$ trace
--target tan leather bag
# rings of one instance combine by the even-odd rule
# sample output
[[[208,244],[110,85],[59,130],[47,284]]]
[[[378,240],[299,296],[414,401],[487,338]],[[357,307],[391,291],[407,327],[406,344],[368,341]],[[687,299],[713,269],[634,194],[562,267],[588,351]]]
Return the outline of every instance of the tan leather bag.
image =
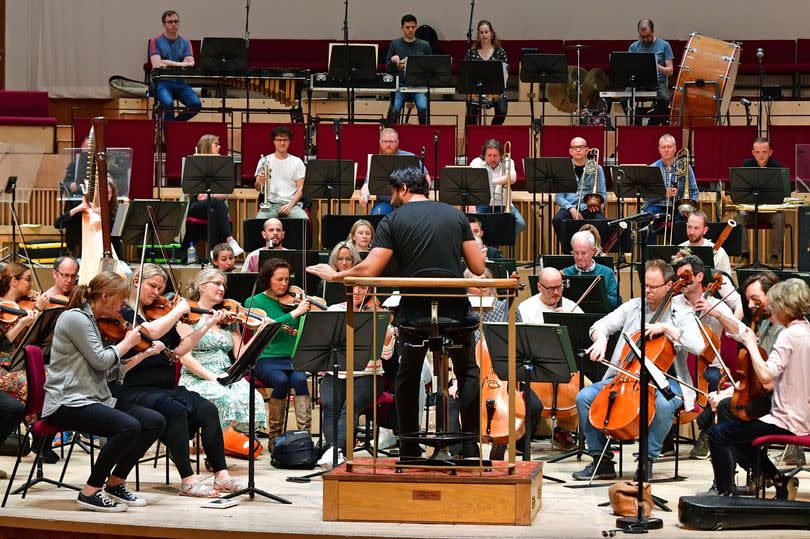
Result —
[[[612,510],[616,515],[628,517],[638,515],[637,504],[638,483],[634,481],[620,481],[612,485],[609,489],[609,498]],[[649,517],[652,511],[653,504],[650,483],[645,483],[644,488],[644,513],[646,517]]]

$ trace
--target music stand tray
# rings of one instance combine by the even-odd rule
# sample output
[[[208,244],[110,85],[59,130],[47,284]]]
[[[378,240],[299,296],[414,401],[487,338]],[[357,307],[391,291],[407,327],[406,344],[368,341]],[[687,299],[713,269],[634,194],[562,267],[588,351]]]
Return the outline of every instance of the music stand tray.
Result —
[[[542,84],[551,83],[566,83],[568,80],[568,72],[567,59],[564,54],[524,54],[521,58],[520,81],[526,83],[538,83]]]
[[[439,186],[439,200],[448,204],[465,206],[483,204],[489,205],[491,198],[488,175],[486,169],[455,166],[447,166],[442,169],[440,176],[442,180]]]
[[[182,227],[185,221],[189,205],[189,201],[172,201],[141,199],[136,199],[129,202],[126,206],[125,215],[121,223],[120,231],[113,230],[112,236],[120,236],[122,241],[126,245],[140,244],[143,238],[144,227],[150,222],[149,215],[149,208],[153,209],[157,230],[157,237],[154,237],[155,231],[150,229],[153,235],[153,243],[158,243],[162,245],[167,245],[179,240]]]
[[[290,285],[295,285],[307,291],[311,294],[316,290],[319,284],[320,280],[318,276],[306,273],[305,268],[320,263],[320,251],[308,250],[262,250],[259,253],[259,263],[258,268],[261,269],[268,260],[272,258],[279,258],[289,263],[291,267],[290,276]],[[260,283],[258,287],[260,290],[264,290],[265,283]],[[302,277],[301,276],[306,276],[306,283]]]
[[[731,167],[729,171],[729,193],[735,202],[739,204],[752,204],[756,205],[769,204],[780,204],[784,202],[784,198],[790,196],[790,189],[789,168],[741,167]]]
[[[451,55],[416,55],[407,57],[403,80],[406,87],[424,87],[428,88],[453,87],[453,83],[451,69]]]
[[[244,38],[226,37],[204,37],[201,42],[199,65],[201,71],[208,73],[245,73],[248,69],[248,56],[247,43]]]
[[[478,60],[468,61],[461,61],[457,72],[456,89],[458,93],[471,95],[502,94],[505,88],[504,71],[502,62]]]
[[[355,163],[351,160],[314,159],[307,163],[303,191],[303,196],[313,199],[326,199],[330,200],[341,199],[347,199],[351,197],[355,188]]]
[[[580,303],[580,308],[586,313],[604,314],[611,311],[608,299],[605,280],[601,279],[597,284]],[[569,287],[564,289],[564,297],[572,301],[576,302],[594,282],[595,276],[575,276],[563,276],[569,283]]]
[[[184,158],[181,183],[183,193],[188,195],[211,194],[231,194],[235,187],[235,170],[233,157],[229,156],[207,155],[192,155]]]
[[[22,340],[16,347],[11,355],[9,371],[15,371],[23,368],[25,364],[25,346],[33,344],[41,348],[44,357],[48,357],[50,351],[55,325],[58,318],[66,308],[59,306],[45,309],[29,328]]]
[[[621,51],[611,52],[609,58],[611,77],[611,87],[616,88],[626,87],[638,89],[645,88],[657,88],[658,76],[656,57],[654,53],[641,53]]]
[[[537,158],[524,158],[524,166],[527,191],[535,193],[572,192],[576,192],[578,188],[574,167],[570,157],[541,157]]]
[[[417,168],[421,168],[421,162],[418,156],[412,155],[394,155],[372,154],[368,175],[369,180],[368,185],[370,194],[378,196],[389,196],[391,193],[389,181],[393,172],[402,169],[412,167]]]
[[[614,180],[614,192],[618,198],[648,198],[655,199],[664,197],[666,193],[663,172],[660,167],[641,165],[624,166],[618,165],[610,167],[612,176]]]

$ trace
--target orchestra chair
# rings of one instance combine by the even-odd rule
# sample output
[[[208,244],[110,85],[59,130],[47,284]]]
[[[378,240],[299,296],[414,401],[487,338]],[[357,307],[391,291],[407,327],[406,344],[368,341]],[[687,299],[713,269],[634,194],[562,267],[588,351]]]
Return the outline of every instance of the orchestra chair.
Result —
[[[28,393],[25,412],[26,416],[33,414],[38,418],[33,425],[27,428],[26,436],[32,434],[42,440],[42,445],[35,452],[35,458],[30,470],[27,481],[12,493],[17,494],[21,492],[24,499],[30,486],[40,483],[46,483],[60,487],[65,487],[78,491],[82,488],[64,482],[65,473],[78,437],[78,432],[73,436],[67,456],[64,462],[61,474],[57,481],[44,476],[41,455],[47,435],[55,435],[63,431],[62,427],[45,419],[40,418],[44,402],[45,364],[42,350],[39,346],[27,345],[25,349],[25,366],[28,388]],[[23,445],[21,443],[19,449],[12,472],[9,479],[1,507],[5,507],[8,498],[21,461]],[[37,476],[32,477],[36,468]]]
[[[185,222],[185,236],[184,234],[182,245],[188,245],[192,242],[199,253],[205,253],[213,249],[214,246],[208,246],[208,219],[189,216],[187,216]],[[205,249],[197,248],[203,244],[207,245]],[[232,222],[232,220],[229,215],[229,222]],[[200,258],[206,258],[204,255]]]
[[[340,123],[340,160],[353,160],[357,165],[355,181],[360,180],[356,187],[358,187],[366,177],[368,164],[368,154],[379,154],[379,135],[383,118],[379,118],[380,123]],[[316,133],[317,143],[317,159],[337,159],[338,147],[336,137],[335,125],[330,121],[322,121],[317,124]]]
[[[497,139],[503,146],[508,140],[511,144],[512,156],[517,180],[512,186],[512,190],[525,190],[525,175],[523,158],[531,156],[531,130],[530,126],[504,125],[499,126],[485,125],[466,125],[465,130],[465,153],[468,165],[475,157],[480,157],[483,144],[490,139]]]
[[[751,232],[755,234],[763,233],[760,239],[760,253],[755,254],[759,257],[764,253],[769,252],[768,245],[768,240],[770,235],[766,231],[773,231],[778,234],[771,222],[765,221],[759,221],[755,227],[753,219],[747,224],[745,224],[746,229],[746,233]],[[786,222],[783,228],[788,231],[789,243],[792,264],[796,263],[793,239],[793,228],[791,224]],[[781,270],[785,269],[784,245],[780,261]],[[753,246],[753,243],[752,238],[749,238],[749,246]],[[756,255],[752,252],[751,257]]]
[[[379,437],[379,424],[373,421],[373,415],[371,407],[361,411],[360,416],[365,417],[365,425],[362,445],[355,447],[354,452],[365,451],[372,455],[374,454],[374,439]],[[394,396],[384,388],[380,395],[375,402],[375,406],[378,408],[383,405],[392,405],[394,402]],[[392,452],[382,449],[377,449],[377,453],[390,457],[395,456]],[[359,433],[355,433],[356,437]]]
[[[742,163],[744,159],[751,157],[752,142],[757,136],[756,126],[696,126],[692,128],[693,143],[691,149],[695,158],[694,171],[699,189],[704,190],[713,183],[718,181],[729,182],[729,166],[736,166]]]
[[[803,450],[810,449],[810,435],[765,435],[754,439],[751,443],[752,446],[760,450],[762,457],[767,458],[768,449],[773,445],[797,445]],[[766,482],[761,479],[761,472],[759,469],[759,461],[757,461],[755,468],[755,476],[757,479],[757,497],[765,498]],[[804,470],[808,470],[808,468],[801,465],[796,465],[784,474],[786,478],[790,478]]]
[[[617,139],[616,154],[618,162],[623,165],[636,164],[648,164],[658,159],[657,144],[661,136],[669,134],[675,137],[678,146],[682,146],[682,132],[680,128],[668,126],[651,126],[621,125],[617,128]]]

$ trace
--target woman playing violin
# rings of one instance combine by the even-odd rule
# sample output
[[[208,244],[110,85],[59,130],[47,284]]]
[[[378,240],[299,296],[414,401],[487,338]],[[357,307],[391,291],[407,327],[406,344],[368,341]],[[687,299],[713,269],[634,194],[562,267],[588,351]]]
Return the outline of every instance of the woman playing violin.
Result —
[[[214,404],[219,411],[220,426],[224,429],[233,429],[245,433],[248,429],[250,388],[249,381],[242,379],[227,387],[219,383],[217,379],[225,374],[232,364],[227,353],[232,352],[235,359],[239,358],[250,342],[242,343],[242,336],[236,323],[223,327],[210,325],[210,318],[204,315],[196,324],[180,324],[177,329],[181,337],[186,338],[196,331],[205,333],[191,352],[181,356],[182,370],[179,383],[191,391],[196,392]],[[190,298],[198,302],[199,306],[204,309],[212,309],[223,301],[227,279],[224,273],[217,269],[209,268],[200,271],[190,287]],[[267,419],[264,407],[258,406],[255,411],[255,425],[263,425]],[[261,395],[255,392],[256,403],[262,401]],[[205,326],[209,326],[207,331],[202,330]],[[268,318],[263,324],[269,322]]]
[[[766,435],[810,435],[810,348],[806,345],[810,340],[810,325],[804,317],[810,311],[810,288],[800,279],[789,279],[773,285],[767,292],[773,317],[783,328],[767,358],[761,355],[756,337],[750,329],[745,332],[743,341],[749,353],[755,375],[764,386],[773,390],[771,413],[750,421],[733,420],[718,424],[710,429],[709,436],[716,488],[720,495],[731,495],[734,490],[735,457],[744,465],[751,466],[759,460],[759,468],[765,476],[773,481],[777,499],[788,499],[790,482],[796,482],[795,478],[789,479],[779,472],[767,456],[760,453],[751,443],[755,438]]]
[[[127,488],[125,482],[127,475],[166,426],[160,413],[114,398],[107,384],[108,377],[122,377],[124,366],[121,359],[142,339],[138,330],[128,330],[118,344],[105,346],[99,331],[97,320],[116,316],[128,292],[128,286],[123,277],[111,272],[101,272],[86,285],[77,286],[72,295],[67,309],[56,322],[44,389],[45,395],[42,416],[65,429],[105,437],[107,442],[101,447],[88,479],[78,496],[79,505],[92,510],[108,512],[126,511],[129,506],[144,506],[146,501],[133,495]],[[163,348],[160,344],[150,346],[152,353]]]
[[[299,430],[309,430],[311,425],[311,406],[306,373],[293,370],[291,357],[295,349],[296,337],[280,331],[262,353],[257,362],[255,373],[265,386],[272,387],[271,399],[268,405],[269,418],[268,427],[269,440],[268,445],[272,447],[273,440],[282,433],[285,409],[285,404],[290,388],[295,392],[294,406],[297,426]],[[286,261],[276,258],[271,258],[262,267],[257,278],[257,287],[264,287],[264,291],[248,299],[245,304],[265,311],[270,318],[299,329],[301,316],[310,310],[310,302],[306,297],[286,308],[283,304],[290,303],[290,266]]]
[[[161,436],[181,477],[180,495],[213,498],[221,491],[233,491],[241,488],[229,474],[225,459],[223,438],[218,409],[198,393],[177,384],[176,365],[166,354],[150,357],[128,371],[122,384],[111,384],[111,389],[116,397],[161,413],[167,425]],[[175,327],[190,310],[189,302],[181,298],[163,315],[147,321],[154,316],[149,308],[164,299],[160,296],[167,284],[167,274],[159,265],[147,263],[131,278],[129,298],[120,313],[127,320],[132,320],[133,305],[138,304],[137,323],[176,355],[183,356],[194,348],[206,332],[224,320],[222,311],[212,311],[200,328],[181,338]],[[207,464],[215,474],[213,488],[207,485],[193,473],[189,453],[189,436],[199,429]]]

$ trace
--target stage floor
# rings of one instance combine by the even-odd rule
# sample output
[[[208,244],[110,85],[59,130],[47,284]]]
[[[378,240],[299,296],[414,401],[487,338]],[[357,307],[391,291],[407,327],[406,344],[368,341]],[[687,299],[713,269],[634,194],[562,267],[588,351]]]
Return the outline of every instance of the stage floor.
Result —
[[[80,509],[75,500],[76,492],[41,484],[29,491],[25,500],[12,495],[6,508],[0,511],[0,538],[111,537],[192,537],[196,539],[236,537],[243,539],[255,537],[407,537],[412,538],[445,537],[507,538],[512,537],[600,537],[602,530],[613,529],[615,518],[609,508],[597,506],[607,500],[607,488],[571,489],[547,480],[543,481],[542,506],[531,526],[431,525],[413,524],[326,522],[322,520],[322,482],[319,478],[307,484],[285,482],[286,477],[306,472],[273,469],[266,454],[257,461],[256,487],[291,500],[290,506],[259,498],[252,501],[246,498],[236,507],[222,510],[202,509],[200,499],[177,496],[177,472],[171,468],[172,485],[165,486],[163,462],[155,470],[149,465],[141,465],[141,495],[148,500],[149,506],[117,514],[96,513]],[[652,537],[706,537],[709,533],[681,528],[677,519],[678,497],[706,491],[711,483],[711,466],[709,460],[697,461],[688,459],[689,446],[683,446],[680,473],[688,478],[682,482],[653,484],[653,493],[668,500],[672,513],[656,510],[653,515],[663,519],[664,529],[650,532]],[[712,531],[714,537],[807,537],[807,530]],[[544,465],[544,474],[564,479],[571,485],[570,474],[587,464],[587,457],[580,462],[573,458],[563,462]],[[89,471],[89,456],[81,452],[72,459],[67,476],[68,483],[82,485]],[[655,465],[655,478],[671,477],[674,467],[671,457]],[[810,501],[810,473],[802,472],[800,476],[799,500]],[[229,458],[231,473],[242,480],[246,477],[248,462]],[[633,474],[632,449],[624,448],[624,475],[629,479]],[[10,473],[14,463],[12,457],[0,457],[0,468]],[[58,477],[61,464],[45,465],[46,476]],[[19,474],[27,475],[33,456],[25,458]],[[535,441],[536,457],[542,456],[541,450],[548,442]],[[211,475],[206,475],[206,483],[212,484]],[[5,488],[8,480],[1,480],[0,487]],[[133,471],[130,487],[135,488]]]

